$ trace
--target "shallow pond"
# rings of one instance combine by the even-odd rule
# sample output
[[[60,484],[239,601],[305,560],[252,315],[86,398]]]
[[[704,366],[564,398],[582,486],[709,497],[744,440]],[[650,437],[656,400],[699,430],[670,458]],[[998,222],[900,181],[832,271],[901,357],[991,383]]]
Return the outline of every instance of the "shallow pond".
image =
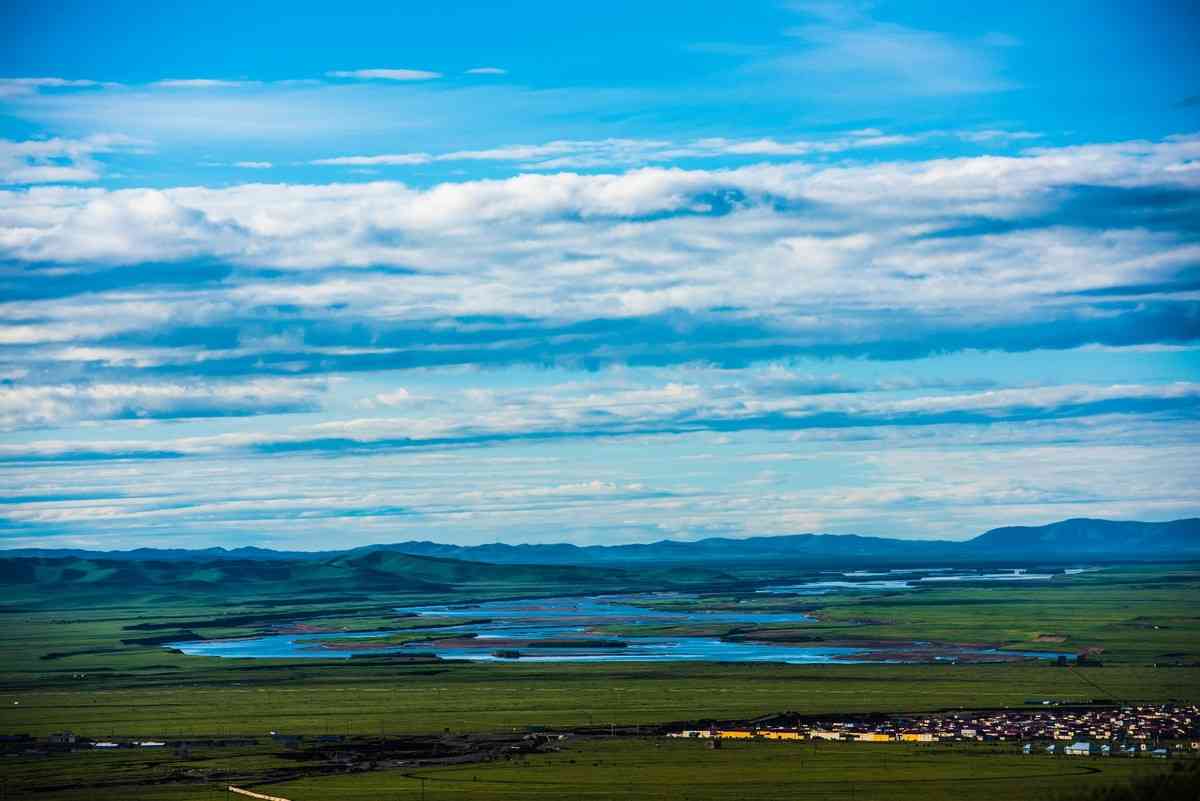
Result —
[[[798,664],[869,661],[916,661],[898,647],[896,660],[881,656],[878,645],[856,647],[723,641],[715,636],[612,636],[596,630],[603,626],[664,626],[676,624],[803,623],[813,619],[800,612],[712,611],[678,611],[648,608],[635,603],[691,597],[682,595],[657,594],[634,596],[598,596],[499,601],[466,606],[424,606],[397,610],[421,616],[475,621],[420,632],[442,639],[404,644],[370,644],[373,639],[385,637],[392,632],[328,633],[284,633],[237,639],[170,643],[167,647],[178,649],[186,654],[240,658],[349,658],[356,654],[435,654],[441,658],[481,661],[513,661],[510,652],[519,652],[519,661],[548,662],[691,661],[741,662],[774,662]],[[964,654],[993,653],[981,648]],[[346,640],[362,640],[350,645]]]
[[[766,586],[757,592],[771,594],[825,595],[835,593],[859,593],[896,591],[943,583],[966,582],[999,582],[1050,581],[1055,575],[1048,573],[1034,573],[1018,568],[989,572],[948,568],[929,568],[925,569],[899,569],[882,572],[859,571],[836,573],[830,578],[794,584]],[[1089,568],[1078,568],[1064,571],[1068,574],[1087,572]]]

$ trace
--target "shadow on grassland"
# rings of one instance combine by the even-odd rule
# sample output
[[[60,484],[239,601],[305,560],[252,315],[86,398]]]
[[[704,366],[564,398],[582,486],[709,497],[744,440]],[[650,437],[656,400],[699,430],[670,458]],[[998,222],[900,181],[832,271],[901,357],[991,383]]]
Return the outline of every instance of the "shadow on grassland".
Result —
[[[1169,772],[1133,778],[1127,782],[1076,794],[1067,794],[1056,796],[1056,801],[1195,801],[1200,798],[1200,759],[1190,759],[1185,762],[1176,763]]]

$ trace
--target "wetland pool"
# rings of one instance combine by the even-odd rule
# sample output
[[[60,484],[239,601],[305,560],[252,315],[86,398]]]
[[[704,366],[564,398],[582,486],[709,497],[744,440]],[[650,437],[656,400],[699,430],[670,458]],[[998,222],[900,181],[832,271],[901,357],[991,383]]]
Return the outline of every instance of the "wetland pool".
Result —
[[[648,661],[771,662],[797,664],[940,661],[1016,658],[1028,655],[1051,658],[1058,654],[1019,654],[984,648],[967,648],[944,652],[925,643],[898,643],[893,659],[878,642],[860,644],[774,643],[722,639],[718,636],[674,635],[648,631],[646,637],[628,633],[642,627],[657,629],[671,625],[812,623],[813,618],[800,612],[773,612],[725,610],[680,611],[642,606],[638,603],[693,598],[687,594],[661,594],[570,597],[496,601],[467,605],[438,605],[397,609],[401,613],[452,621],[446,626],[420,630],[428,639],[403,644],[384,641],[393,631],[272,633],[237,639],[174,642],[165,646],[189,655],[241,658],[350,658],[356,655],[403,655],[432,654],[444,659],[501,662],[601,662]],[[605,632],[603,627],[622,626],[626,632],[619,637]]]

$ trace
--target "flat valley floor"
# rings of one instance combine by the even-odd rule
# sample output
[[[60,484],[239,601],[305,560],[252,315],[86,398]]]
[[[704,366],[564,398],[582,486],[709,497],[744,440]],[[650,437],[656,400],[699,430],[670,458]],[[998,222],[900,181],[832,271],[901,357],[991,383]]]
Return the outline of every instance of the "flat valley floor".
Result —
[[[394,611],[416,605],[562,596],[563,586],[466,582],[452,593],[367,591],[349,594],[287,593],[268,585],[239,597],[194,591],[102,592],[81,589],[51,597],[14,590],[0,615],[0,749],[0,784],[5,799],[74,799],[80,801],[218,801],[230,784],[297,801],[421,799],[950,799],[1068,799],[1136,778],[1182,770],[1195,761],[1183,747],[1170,760],[1022,755],[1019,742],[870,743],[725,742],[721,748],[663,737],[668,730],[702,721],[750,721],[767,714],[833,715],[1031,707],[1029,701],[1105,704],[1200,701],[1200,577],[1192,566],[1121,566],[1013,586],[994,584],[813,595],[758,593],[759,574],[739,586],[692,588],[660,602],[673,608],[792,610],[810,619],[800,622],[698,624],[688,618],[669,633],[795,645],[851,641],[911,648],[914,643],[967,644],[1011,652],[1090,653],[1090,667],[1025,657],[999,663],[837,664],[618,662],[467,662],[365,651],[350,658],[242,659],[186,655],[169,646],[175,639],[252,637],[280,631],[378,632],[437,643],[436,624]],[[50,744],[46,737],[67,730],[92,741],[166,743],[161,747],[98,748]],[[664,633],[657,617],[648,631],[629,623],[587,635],[626,638]],[[628,588],[578,587],[579,592],[653,591],[651,580]]]

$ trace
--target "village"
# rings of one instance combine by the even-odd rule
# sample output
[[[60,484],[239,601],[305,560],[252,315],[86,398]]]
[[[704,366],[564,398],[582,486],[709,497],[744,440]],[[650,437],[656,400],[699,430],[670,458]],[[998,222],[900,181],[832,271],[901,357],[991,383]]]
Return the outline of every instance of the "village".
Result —
[[[931,714],[926,716],[805,721],[797,720],[786,725],[784,714],[759,721],[758,725],[686,729],[667,733],[667,737],[708,739],[715,748],[724,740],[834,741],[867,743],[1021,742],[1025,754],[1044,753],[1072,756],[1113,756],[1167,758],[1178,753],[1200,753],[1200,706],[1163,704],[1104,708],[1063,708],[1038,711],[1004,710]]]

